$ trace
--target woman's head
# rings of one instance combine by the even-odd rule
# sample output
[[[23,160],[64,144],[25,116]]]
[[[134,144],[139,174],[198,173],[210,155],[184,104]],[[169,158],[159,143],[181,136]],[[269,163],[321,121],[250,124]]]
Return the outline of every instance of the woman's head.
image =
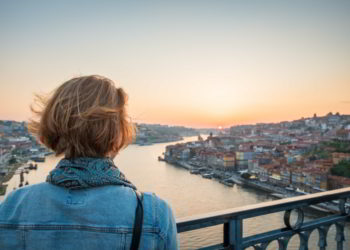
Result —
[[[39,110],[32,107],[32,111],[39,117],[38,121],[31,120],[29,124],[29,130],[40,139],[42,143],[52,150],[58,155],[64,154],[66,158],[85,157],[98,157],[113,156],[117,154],[120,149],[126,146],[131,142],[134,130],[132,124],[128,119],[125,106],[127,99],[126,93],[120,88],[116,88],[110,79],[95,75],[74,78],[65,82],[54,91],[50,97],[36,96],[36,100],[41,106]]]

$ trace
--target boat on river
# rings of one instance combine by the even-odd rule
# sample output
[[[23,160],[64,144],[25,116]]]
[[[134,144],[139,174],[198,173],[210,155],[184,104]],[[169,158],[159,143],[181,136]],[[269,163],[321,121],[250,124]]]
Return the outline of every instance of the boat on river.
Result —
[[[152,145],[152,143],[150,142],[145,141],[147,142],[139,142],[138,145],[141,146],[147,146]]]
[[[193,167],[184,161],[178,161],[177,164],[182,167],[188,170],[191,170],[192,168]]]
[[[36,156],[32,156],[30,159],[35,162],[45,162],[45,156],[41,155],[34,155]]]
[[[194,169],[190,170],[191,175],[192,174],[197,174],[195,175],[200,174],[200,170],[196,169]]]
[[[232,187],[233,187],[234,184],[231,182],[229,182],[225,180],[220,180],[219,182],[227,186]]]
[[[241,178],[239,177],[233,176],[232,175],[229,179],[233,181],[234,183],[239,185],[243,185],[243,181],[239,179]]]
[[[38,165],[36,164],[30,163],[28,167],[26,167],[30,170],[36,170]]]
[[[213,173],[206,173],[202,174],[202,176],[203,178],[212,179]]]

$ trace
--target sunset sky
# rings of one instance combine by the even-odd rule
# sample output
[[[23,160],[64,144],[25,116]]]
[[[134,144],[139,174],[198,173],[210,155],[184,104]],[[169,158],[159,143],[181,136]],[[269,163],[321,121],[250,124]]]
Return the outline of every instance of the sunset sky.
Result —
[[[275,122],[326,114],[331,111],[350,115],[350,1],[171,1],[65,1],[9,1],[0,1],[0,119],[27,120],[31,115],[29,107],[33,100],[33,93],[47,93],[68,79],[81,75],[97,74],[110,77],[129,94],[129,113],[134,121],[200,127],[213,127],[262,122]]]

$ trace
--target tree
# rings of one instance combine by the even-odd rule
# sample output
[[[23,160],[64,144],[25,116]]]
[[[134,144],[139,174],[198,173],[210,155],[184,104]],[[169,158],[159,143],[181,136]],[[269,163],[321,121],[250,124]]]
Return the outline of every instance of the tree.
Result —
[[[17,164],[17,161],[15,157],[11,157],[11,158],[8,163],[11,165],[15,164],[16,162]]]
[[[337,164],[331,169],[331,173],[334,175],[350,178],[350,161],[343,160]]]

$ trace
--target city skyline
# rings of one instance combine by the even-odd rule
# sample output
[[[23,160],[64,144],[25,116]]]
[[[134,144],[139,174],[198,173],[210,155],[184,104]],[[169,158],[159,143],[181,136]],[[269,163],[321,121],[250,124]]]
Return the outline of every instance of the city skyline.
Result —
[[[97,74],[111,78],[119,86],[123,87],[129,96],[128,108],[130,117],[136,122],[182,125],[190,127],[228,127],[233,125],[275,122],[296,120],[302,117],[323,116],[329,112],[350,114],[350,102],[350,3],[345,1],[320,1],[316,4],[300,1],[282,3],[278,1],[260,2],[201,1],[168,3],[136,1],[132,3],[107,1],[102,4],[92,1],[64,1],[48,3],[44,1],[24,1],[20,2],[2,1],[0,5],[0,30],[3,36],[0,50],[0,120],[26,120],[31,117],[29,106],[33,101],[33,93],[47,93],[71,77],[82,75]]]

